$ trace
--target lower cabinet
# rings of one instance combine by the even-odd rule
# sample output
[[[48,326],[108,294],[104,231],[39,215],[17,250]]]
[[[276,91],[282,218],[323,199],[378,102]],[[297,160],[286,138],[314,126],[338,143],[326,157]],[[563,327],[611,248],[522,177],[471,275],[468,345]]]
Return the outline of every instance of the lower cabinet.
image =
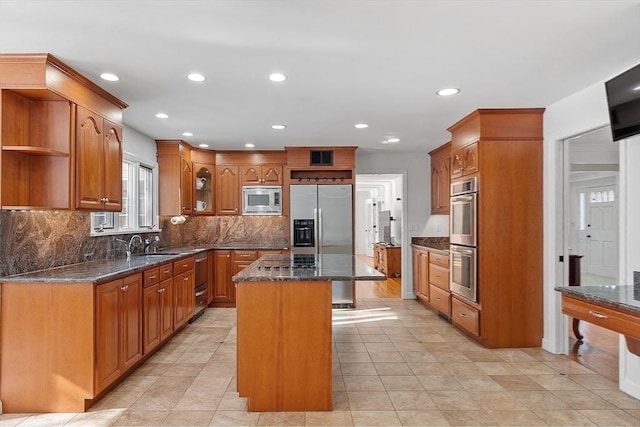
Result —
[[[437,311],[442,313],[449,317],[451,316],[451,296],[449,292],[442,289],[430,283],[430,303],[433,308]]]
[[[174,331],[173,314],[173,277],[172,276],[162,281],[158,281],[147,284],[145,279],[145,287],[143,293],[143,354],[147,354],[157,347],[166,338]],[[172,269],[172,264],[160,267],[160,270],[167,269]]]
[[[428,283],[429,279],[429,254],[428,250],[413,246],[412,251],[413,291],[417,298],[422,302],[429,302],[429,287]]]
[[[480,310],[466,303],[454,296],[453,295],[452,300],[451,317],[452,323],[457,326],[476,336],[479,336],[480,330]]]
[[[174,262],[173,268],[174,272],[174,327],[177,329],[188,322],[194,314],[194,275],[193,270],[194,262],[193,258],[186,258],[186,259]]]
[[[114,381],[131,366],[141,359],[142,355],[142,274],[137,274],[116,280],[96,286],[96,336],[95,341],[96,355],[95,378],[95,392],[98,393]]]

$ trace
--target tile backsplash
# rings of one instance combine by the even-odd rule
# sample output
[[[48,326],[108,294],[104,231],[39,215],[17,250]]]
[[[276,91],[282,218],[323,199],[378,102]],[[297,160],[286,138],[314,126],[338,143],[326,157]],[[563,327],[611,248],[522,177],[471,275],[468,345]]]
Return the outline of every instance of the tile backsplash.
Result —
[[[113,240],[111,236],[90,237],[90,216],[89,212],[67,211],[0,211],[0,276],[4,276],[94,260],[99,260],[125,256],[125,248],[123,244]],[[220,217],[199,217],[191,216],[184,224],[176,226],[170,223],[170,217],[160,217],[160,225],[163,231],[159,234],[161,239],[160,246],[180,246],[196,244],[238,245],[245,243],[277,247],[287,247],[288,225],[288,217],[244,217],[240,216]],[[144,238],[151,237],[159,233],[140,234]],[[122,235],[118,238],[127,240],[131,235]]]

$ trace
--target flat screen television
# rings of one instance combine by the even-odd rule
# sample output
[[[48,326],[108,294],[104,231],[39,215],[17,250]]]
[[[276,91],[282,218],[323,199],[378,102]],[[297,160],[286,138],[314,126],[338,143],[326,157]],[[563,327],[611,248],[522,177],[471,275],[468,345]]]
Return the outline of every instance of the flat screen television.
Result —
[[[640,133],[640,63],[632,68],[613,78],[605,83],[610,121],[612,133],[613,141],[618,141]]]

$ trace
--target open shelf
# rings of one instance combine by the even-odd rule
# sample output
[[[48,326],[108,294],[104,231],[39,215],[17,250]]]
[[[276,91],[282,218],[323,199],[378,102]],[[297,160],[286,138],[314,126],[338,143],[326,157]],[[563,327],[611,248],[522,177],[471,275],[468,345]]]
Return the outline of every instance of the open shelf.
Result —
[[[2,146],[2,151],[9,151],[16,152],[24,154],[33,155],[45,156],[64,157],[69,157],[69,153],[56,150],[50,148],[42,147],[30,146],[12,145],[7,146]]]

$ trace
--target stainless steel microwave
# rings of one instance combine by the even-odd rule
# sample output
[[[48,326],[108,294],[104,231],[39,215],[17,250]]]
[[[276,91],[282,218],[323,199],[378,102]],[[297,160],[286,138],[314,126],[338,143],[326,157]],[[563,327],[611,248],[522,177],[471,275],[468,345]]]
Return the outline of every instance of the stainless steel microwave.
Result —
[[[282,215],[282,186],[242,186],[243,215]]]

